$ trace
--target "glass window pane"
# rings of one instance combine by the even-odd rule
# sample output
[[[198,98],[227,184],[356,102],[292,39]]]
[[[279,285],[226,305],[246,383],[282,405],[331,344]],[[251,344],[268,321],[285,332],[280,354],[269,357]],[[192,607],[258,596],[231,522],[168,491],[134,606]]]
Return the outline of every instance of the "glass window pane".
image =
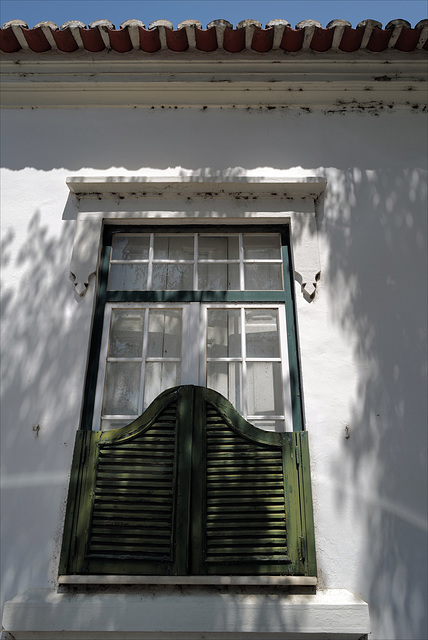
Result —
[[[198,268],[198,276],[199,280],[198,285],[198,290],[240,290],[239,271],[239,264],[209,263],[199,263]]]
[[[224,357],[241,357],[241,314],[240,309],[208,309],[208,316],[207,339],[207,357],[213,358]]]
[[[110,290],[146,290],[147,286],[147,276],[148,268],[147,264],[111,264],[110,269],[108,288]]]
[[[253,357],[276,358],[280,357],[279,333],[278,324],[278,309],[253,309],[245,311],[246,337],[246,347],[247,357]]]
[[[249,422],[250,422],[255,426],[261,429],[266,431],[281,432],[285,431],[285,427],[284,420],[258,420],[249,418]]]
[[[280,362],[247,362],[247,380],[246,384],[247,398],[247,409],[248,415],[283,415],[284,410],[283,405],[283,396],[281,366]]]
[[[101,431],[109,431],[114,429],[118,429],[128,425],[132,422],[134,418],[129,418],[120,420],[114,419],[101,419]]]
[[[164,259],[177,260],[181,259],[186,260],[194,260],[194,236],[188,236],[180,234],[170,235],[155,235],[154,240],[154,259]]]
[[[138,401],[140,381],[141,362],[108,362],[107,364],[105,388],[104,392],[103,415],[109,415],[136,414],[138,410]]]
[[[113,309],[112,313],[109,346],[109,357],[138,357],[142,355],[143,334],[144,322],[144,310],[140,309],[134,309],[130,310],[124,309]]]
[[[153,264],[152,285],[152,290],[193,290],[193,265],[187,264]]]
[[[144,408],[147,407],[162,391],[180,384],[181,372],[181,366],[179,362],[146,362],[145,377]]]
[[[244,263],[245,286],[245,290],[283,290],[282,275],[282,265],[278,264],[260,263]]]
[[[251,234],[244,234],[243,237],[244,259],[281,259],[281,252],[280,235],[278,234],[265,235]]]
[[[148,357],[158,357],[181,358],[181,346],[182,324],[181,311],[177,310],[165,309],[154,310],[152,308],[149,312],[148,343],[147,353]]]
[[[207,365],[207,387],[215,390],[227,398],[234,406],[239,411],[241,411],[241,364],[238,362],[209,362]]]
[[[128,236],[119,234],[113,236],[112,250],[111,259],[116,260],[131,260],[148,259],[149,255],[150,236],[139,235],[135,236]]]
[[[221,260],[228,259],[239,259],[239,241],[238,236],[204,236],[199,236],[198,249],[198,255],[199,259]]]

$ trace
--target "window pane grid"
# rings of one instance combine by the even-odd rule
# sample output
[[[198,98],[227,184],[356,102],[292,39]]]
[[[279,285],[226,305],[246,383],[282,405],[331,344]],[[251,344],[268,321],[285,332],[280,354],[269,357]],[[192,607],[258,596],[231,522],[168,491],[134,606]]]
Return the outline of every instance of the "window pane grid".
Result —
[[[287,327],[280,311],[277,321],[249,316],[255,310],[279,313],[281,299],[273,291],[284,292],[281,232],[227,233],[174,233],[169,228],[158,233],[113,233],[108,289],[114,292],[110,299],[112,304],[139,305],[145,316],[142,354],[111,353],[103,362],[108,365],[139,367],[133,386],[138,385],[138,412],[133,405],[130,414],[118,413],[112,404],[104,406],[102,390],[98,406],[104,422],[114,421],[110,428],[122,426],[125,419],[133,420],[141,414],[153,398],[149,397],[159,388],[156,395],[164,389],[163,383],[170,380],[172,384],[207,384],[226,396],[244,417],[263,429],[284,430],[285,418],[289,429],[290,404],[287,345],[273,347],[272,335],[281,333],[282,341],[287,340]],[[149,314],[154,309],[165,309],[167,304],[183,311],[183,329],[187,325],[188,301],[191,307],[198,305],[203,317],[209,317],[201,305],[205,299],[208,308],[235,312],[239,315],[229,317],[221,331],[225,332],[227,345],[220,343],[216,352],[203,354],[209,323],[203,322],[207,329],[200,331],[198,321],[193,322],[191,331],[184,332],[192,353],[190,359],[183,350],[183,359],[166,353],[161,356],[149,351]],[[256,348],[262,336],[266,349],[260,354]],[[192,371],[199,369],[196,381]],[[224,297],[215,295],[219,291],[225,292]],[[159,298],[159,290],[167,294]],[[195,353],[203,356],[195,361]],[[217,383],[210,384],[210,376]]]
[[[257,241],[261,241],[262,249],[258,249],[251,234],[224,234],[219,236],[212,234],[171,234],[152,233],[141,236],[148,241],[141,245],[142,257],[137,256],[139,234],[114,234],[108,286],[108,290],[124,290],[159,291],[157,290],[231,291],[284,290],[279,234],[257,235]],[[183,251],[193,255],[184,257],[177,255],[182,241],[185,245]],[[183,269],[188,264],[190,271]]]
[[[101,420],[108,428],[115,428],[122,425],[124,419],[132,420],[139,416],[153,399],[153,387],[158,384],[159,372],[161,378],[173,378],[171,386],[179,383],[179,374],[181,362],[181,340],[182,324],[181,309],[155,308],[117,308],[112,310],[110,325],[110,335],[104,387],[104,395]],[[131,329],[125,323],[134,317],[144,318],[142,340],[140,334],[140,354],[126,357],[111,356],[113,343],[116,349],[121,347],[120,339],[124,342]],[[164,355],[170,348],[179,350],[179,355],[175,356]],[[151,380],[151,390],[147,389],[147,370],[152,372]],[[160,349],[162,354],[148,355],[153,350]],[[121,420],[121,424],[109,424],[105,421]],[[175,340],[178,328],[179,341]],[[122,412],[114,411],[121,406]],[[131,343],[131,347],[135,349],[135,345]],[[126,407],[132,410],[126,412]]]
[[[274,429],[284,428],[284,399],[283,394],[284,378],[280,348],[280,335],[279,308],[238,305],[240,307],[210,307],[206,310],[208,315],[207,328],[207,352],[206,357],[207,373],[206,384],[227,396],[245,418],[257,422],[263,421],[272,425]],[[239,398],[231,398],[230,393],[230,379],[237,375],[241,378],[238,386],[235,381],[234,394],[239,385]],[[236,342],[236,332],[239,332],[239,352],[228,355],[221,355],[221,350],[230,350]],[[239,324],[236,323],[238,316],[239,312]],[[214,356],[214,350],[219,352]]]

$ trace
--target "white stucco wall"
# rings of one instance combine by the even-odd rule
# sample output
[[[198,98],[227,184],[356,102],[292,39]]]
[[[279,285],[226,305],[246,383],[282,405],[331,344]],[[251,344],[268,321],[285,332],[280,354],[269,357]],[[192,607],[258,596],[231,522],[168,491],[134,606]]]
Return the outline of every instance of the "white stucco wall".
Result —
[[[79,418],[92,311],[93,281],[86,296],[78,299],[68,278],[76,211],[64,180],[69,175],[178,174],[184,170],[241,170],[261,175],[319,175],[328,178],[327,190],[318,206],[321,277],[314,302],[305,302],[296,285],[306,424],[310,434],[314,510],[320,586],[350,590],[369,602],[374,640],[427,638],[426,530],[426,310],[427,306],[426,189],[427,116],[406,110],[374,115],[271,110],[205,109],[6,110],[2,115],[2,347],[2,573],[4,601],[30,587],[48,587],[55,584],[71,456]]]

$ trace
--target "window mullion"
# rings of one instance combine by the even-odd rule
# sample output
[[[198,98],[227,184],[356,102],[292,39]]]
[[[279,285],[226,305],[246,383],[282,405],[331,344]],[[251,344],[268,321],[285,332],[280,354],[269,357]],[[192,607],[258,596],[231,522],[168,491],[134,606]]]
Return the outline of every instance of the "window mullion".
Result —
[[[279,319],[279,339],[281,359],[282,364],[281,368],[282,372],[282,377],[283,401],[285,421],[285,430],[289,431],[293,431],[293,417],[290,386],[289,379],[286,385],[286,375],[289,375],[288,362],[289,364],[288,350],[287,329],[286,322],[285,309],[280,307],[278,315]]]
[[[207,339],[208,311],[208,307],[205,305],[200,305],[198,302],[199,312],[199,353],[200,357],[199,362],[199,384],[203,386],[207,386]]]
[[[246,341],[245,318],[245,308],[241,306],[241,354],[242,358],[241,377],[241,403],[242,413],[245,419],[247,416],[248,411],[247,402],[247,395],[246,391],[247,387],[247,377],[246,354]]]
[[[243,239],[243,235],[241,232],[239,235],[239,263],[240,285],[240,290],[243,291],[245,290],[244,266],[244,256]]]
[[[154,233],[150,234],[149,257],[148,267],[147,282],[147,290],[150,291],[152,287],[152,278],[153,268],[154,246]]]
[[[194,237],[194,258],[193,279],[193,288],[195,291],[198,290],[198,246],[199,234],[195,232]]]
[[[188,575],[189,571],[191,543],[190,537],[191,513],[192,452],[193,446],[194,400],[194,387],[186,386],[181,389],[179,394],[177,412],[177,444],[176,453],[177,457],[176,464],[176,499],[175,528],[176,545],[175,556],[175,571],[177,575]]]
[[[145,372],[146,368],[145,366],[147,354],[148,346],[148,340],[149,318],[149,308],[145,308],[144,325],[143,341],[142,350],[142,365],[140,379],[139,402],[139,413],[142,413],[144,406],[145,377]]]
[[[183,308],[184,314],[183,318],[182,339],[182,369],[181,384],[198,384],[199,380],[195,380],[195,373],[199,371],[200,365],[200,345],[199,343],[200,339],[199,314],[200,304],[197,302],[192,302]]]

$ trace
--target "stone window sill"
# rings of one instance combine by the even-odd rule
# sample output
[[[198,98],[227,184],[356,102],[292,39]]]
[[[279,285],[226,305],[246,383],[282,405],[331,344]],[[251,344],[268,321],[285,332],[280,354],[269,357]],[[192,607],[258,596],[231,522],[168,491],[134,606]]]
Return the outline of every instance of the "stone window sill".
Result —
[[[19,640],[104,640],[110,639],[133,640],[282,640],[320,640],[328,638],[339,640],[362,640],[370,631],[368,604],[347,590],[320,590],[311,594],[294,593],[274,587],[270,589],[213,586],[202,589],[197,584],[178,587],[159,585],[158,586],[122,587],[113,593],[105,586],[79,592],[75,589],[62,593],[49,589],[37,589],[26,591],[6,603],[3,617],[4,638]]]

